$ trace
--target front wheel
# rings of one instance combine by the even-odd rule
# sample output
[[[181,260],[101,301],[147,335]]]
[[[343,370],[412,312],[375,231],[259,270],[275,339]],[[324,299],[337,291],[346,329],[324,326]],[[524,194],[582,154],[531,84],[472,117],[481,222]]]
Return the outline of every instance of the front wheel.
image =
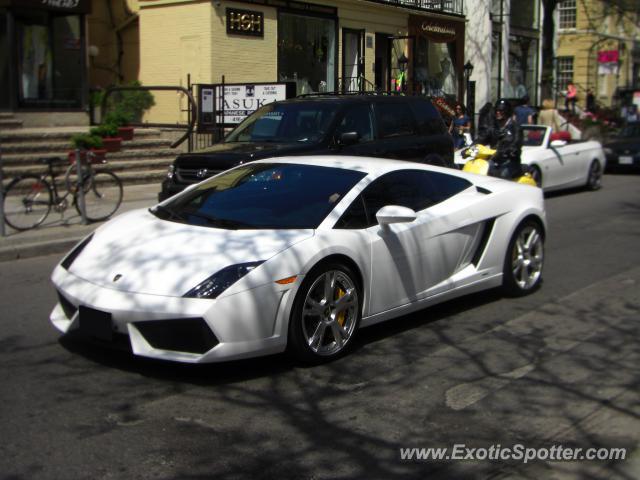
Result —
[[[594,160],[591,164],[590,167],[586,185],[587,189],[594,191],[600,189],[602,185],[602,168],[598,160]]]
[[[531,220],[527,220],[519,226],[510,241],[505,257],[503,268],[503,289],[508,296],[522,296],[534,291],[539,285],[542,279],[542,272],[544,256],[544,238],[542,230],[538,223]]]
[[[26,175],[14,179],[8,186],[4,195],[4,214],[6,223],[11,227],[16,230],[22,231],[34,228],[43,223],[51,210],[52,202],[52,191],[47,181],[39,177],[34,175]]]
[[[299,290],[291,313],[289,327],[289,349],[299,360],[316,364],[332,360],[343,354],[352,343],[353,337],[358,327],[361,315],[361,291],[354,273],[350,268],[339,263],[331,263],[315,269],[305,278]]]
[[[122,201],[123,195],[123,189],[121,181],[115,174],[109,171],[96,171],[88,175],[83,180],[83,185],[85,209],[86,218],[90,221],[101,221],[110,217],[119,207]],[[79,214],[81,214],[80,205],[76,196],[75,206]]]

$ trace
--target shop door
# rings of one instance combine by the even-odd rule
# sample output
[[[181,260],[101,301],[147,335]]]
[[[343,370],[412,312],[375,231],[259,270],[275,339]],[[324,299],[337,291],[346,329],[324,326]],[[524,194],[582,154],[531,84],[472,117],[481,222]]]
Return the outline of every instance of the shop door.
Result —
[[[390,86],[389,82],[390,76],[390,39],[391,35],[383,33],[375,33],[375,62],[374,66],[375,70],[375,86],[377,90],[388,91],[390,90]]]
[[[342,35],[343,39],[342,48],[342,92],[359,92],[364,90],[364,83],[363,79],[364,73],[364,30],[357,30],[342,28]]]
[[[414,70],[410,64],[410,53],[413,49],[413,37],[403,36],[390,37],[390,53],[391,57],[390,68],[390,77],[389,82],[392,90],[398,92],[407,92],[410,84],[409,74]]]

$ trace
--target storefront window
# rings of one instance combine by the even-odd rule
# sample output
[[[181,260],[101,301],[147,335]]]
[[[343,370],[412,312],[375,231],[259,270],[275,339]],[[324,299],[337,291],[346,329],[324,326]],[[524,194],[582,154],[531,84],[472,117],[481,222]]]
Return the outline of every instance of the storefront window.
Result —
[[[297,85],[297,94],[335,91],[336,67],[336,33],[335,20],[287,13],[280,13],[278,21],[278,71],[279,81],[295,81]]]
[[[9,51],[8,36],[7,15],[5,11],[0,11],[0,109],[10,109],[9,67],[10,65]]]
[[[537,53],[538,49],[538,40],[528,37],[511,35],[509,41],[509,83],[506,88],[505,95],[511,98],[521,98],[528,96],[531,102],[536,102],[535,94],[537,90],[535,78]]]
[[[31,107],[41,106],[48,107],[79,107],[81,103],[82,86],[82,51],[80,15],[59,15],[43,12],[28,13],[16,16],[16,29],[18,53],[18,84],[19,102],[22,106]]]
[[[433,96],[444,97],[448,96],[457,97],[458,89],[458,80],[455,69],[456,59],[455,42],[443,43],[436,42],[428,39],[423,36],[419,36],[416,43],[415,68],[415,80],[418,87],[418,92],[424,94]]]

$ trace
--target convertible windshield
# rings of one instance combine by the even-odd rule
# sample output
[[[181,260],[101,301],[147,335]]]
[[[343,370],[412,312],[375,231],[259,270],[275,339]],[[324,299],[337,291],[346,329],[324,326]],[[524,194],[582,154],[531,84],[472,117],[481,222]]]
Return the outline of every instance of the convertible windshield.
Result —
[[[306,102],[302,103],[294,103],[268,104],[257,111],[249,117],[227,136],[224,142],[263,142],[286,143],[318,143],[324,138],[339,107],[337,103],[317,102]]]
[[[227,229],[310,229],[318,226],[347,192],[367,174],[362,172],[337,168],[298,164],[276,164],[252,163],[227,171],[200,184],[150,211],[161,219],[187,224]]]
[[[545,127],[531,126],[522,126],[523,146],[542,146],[543,142],[546,131]]]

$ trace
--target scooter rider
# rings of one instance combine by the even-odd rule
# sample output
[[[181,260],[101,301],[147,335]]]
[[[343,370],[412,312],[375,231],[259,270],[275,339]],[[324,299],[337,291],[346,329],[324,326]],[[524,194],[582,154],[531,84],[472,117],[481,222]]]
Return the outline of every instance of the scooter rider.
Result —
[[[520,160],[522,144],[522,136],[520,127],[514,118],[512,108],[508,101],[502,99],[497,102],[495,109],[495,121],[492,128],[488,128],[481,131],[476,140],[476,143],[487,145],[496,150],[496,154],[493,158],[494,168],[490,170],[489,175],[510,179],[517,178],[523,174]]]

